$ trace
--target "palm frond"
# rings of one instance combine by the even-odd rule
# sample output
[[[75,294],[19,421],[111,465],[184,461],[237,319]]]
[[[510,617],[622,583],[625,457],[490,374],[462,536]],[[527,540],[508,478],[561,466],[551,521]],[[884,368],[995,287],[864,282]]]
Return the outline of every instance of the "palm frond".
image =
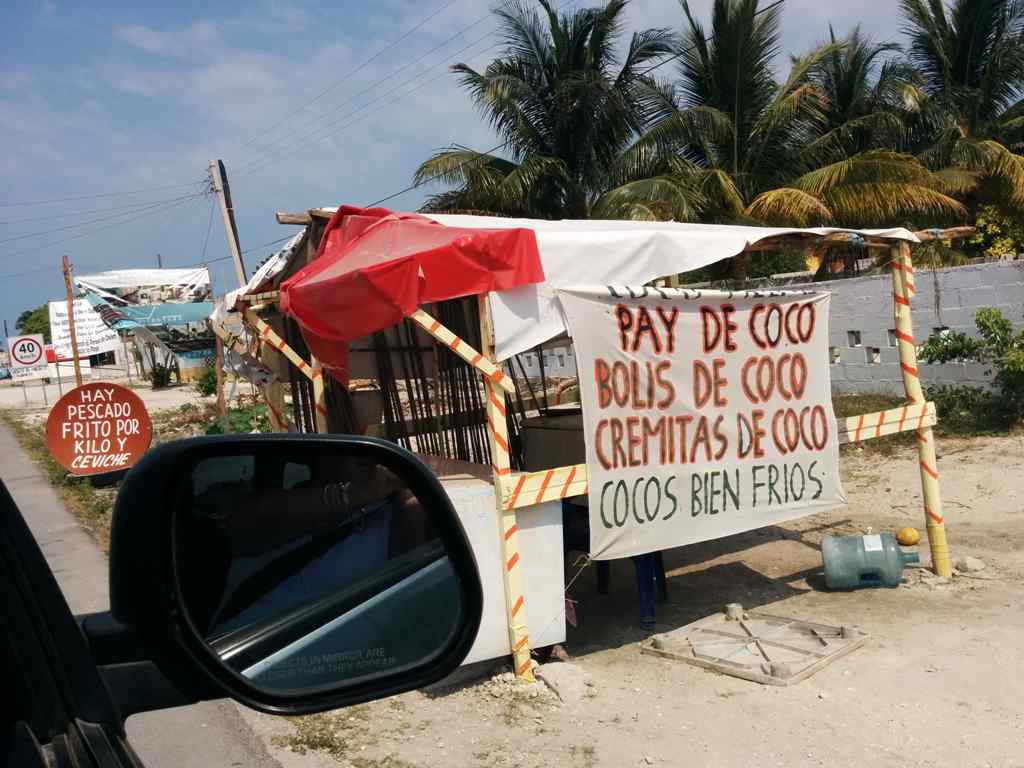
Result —
[[[950,167],[931,172],[931,176],[934,188],[946,195],[955,196],[965,196],[977,190],[981,176],[980,172],[954,167]]]
[[[704,200],[698,191],[689,180],[677,176],[665,175],[645,178],[618,186],[606,192],[595,202],[592,212],[595,217],[613,219],[693,221],[699,219]]]
[[[967,214],[965,207],[958,201],[930,187],[912,183],[874,181],[845,184],[832,189],[823,199],[832,212],[836,222],[843,226],[891,226],[912,218],[928,224],[962,222]]]
[[[841,185],[856,183],[908,182],[926,184],[929,180],[929,173],[916,159],[908,155],[887,150],[872,150],[821,167],[807,173],[795,180],[793,186],[822,199]]]
[[[771,190],[758,195],[746,209],[745,214],[765,223],[798,226],[812,226],[832,223],[833,214],[822,201],[809,193],[799,189],[788,187]]]

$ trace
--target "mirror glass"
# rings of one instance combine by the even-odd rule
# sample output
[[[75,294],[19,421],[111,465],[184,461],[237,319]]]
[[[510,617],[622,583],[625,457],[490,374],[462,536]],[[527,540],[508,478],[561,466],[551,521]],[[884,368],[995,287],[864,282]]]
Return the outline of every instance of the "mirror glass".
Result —
[[[261,690],[281,695],[302,695],[350,686],[428,665],[450,647],[463,619],[463,593],[439,531],[438,503],[416,496],[418,467],[358,446],[330,446],[319,443],[304,454],[300,444],[262,446],[252,442],[247,452],[198,457],[185,476],[175,517],[174,559],[179,598],[195,633],[223,664]]]

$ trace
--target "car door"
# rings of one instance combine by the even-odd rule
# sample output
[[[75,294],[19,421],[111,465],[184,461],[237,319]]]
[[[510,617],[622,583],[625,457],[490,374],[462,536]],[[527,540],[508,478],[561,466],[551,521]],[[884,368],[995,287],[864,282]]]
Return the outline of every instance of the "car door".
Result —
[[[142,765],[125,740],[123,726],[92,661],[87,644],[45,560],[6,487],[0,481],[0,679],[4,680],[0,697],[0,765],[22,768],[46,768],[74,766],[85,768],[138,768]]]

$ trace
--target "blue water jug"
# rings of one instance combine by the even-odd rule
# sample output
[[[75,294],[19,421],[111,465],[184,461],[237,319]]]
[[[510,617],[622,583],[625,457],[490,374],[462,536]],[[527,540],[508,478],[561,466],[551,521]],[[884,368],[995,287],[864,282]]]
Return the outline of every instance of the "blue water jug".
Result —
[[[905,564],[919,562],[918,552],[906,552],[900,547],[892,533],[885,532],[878,534],[843,537],[825,536],[822,542],[822,551],[826,586],[830,589],[850,589],[859,587],[880,586],[896,587],[902,580],[902,572]]]

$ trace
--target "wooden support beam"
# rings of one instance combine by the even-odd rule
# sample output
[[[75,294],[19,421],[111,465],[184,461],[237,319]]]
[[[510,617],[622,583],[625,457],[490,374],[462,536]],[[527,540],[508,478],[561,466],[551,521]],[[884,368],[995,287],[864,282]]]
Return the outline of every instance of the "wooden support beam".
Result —
[[[584,495],[588,492],[588,472],[585,464],[577,464],[542,471],[514,474],[503,484],[502,495],[502,507],[507,510],[562,498]]]
[[[976,227],[966,226],[943,229],[929,230],[923,230],[913,233],[923,242],[927,242],[935,240],[949,240],[960,239],[972,236],[976,231]]]
[[[267,308],[267,306],[274,304],[279,300],[280,291],[271,291],[237,296],[235,300],[236,306],[239,304],[249,304],[251,308],[257,311]],[[257,304],[263,304],[263,307],[256,307]]]
[[[514,508],[506,508],[502,503],[504,480],[511,472],[504,391],[498,388],[498,380],[482,368],[478,361],[472,365],[482,371],[485,390],[489,445],[492,459],[495,502],[502,557],[503,584],[505,593],[506,617],[510,648],[513,658],[513,667],[518,678],[530,682],[534,681],[524,591],[523,568],[518,547],[518,533],[517,516]],[[492,361],[494,351],[490,309],[486,294],[478,297],[481,337],[485,360],[500,373]],[[422,316],[416,322],[435,326],[433,330],[428,329],[433,335],[441,327],[423,311]]]
[[[266,321],[256,315],[250,307],[244,310],[245,320],[255,328],[262,342],[277,351],[287,359],[305,375],[310,379],[314,381],[314,370],[312,365],[306,361],[286,343]]]
[[[309,212],[291,213],[279,211],[276,214],[277,223],[284,225],[307,225],[312,221]]]
[[[917,405],[925,404],[923,390],[920,382],[911,311],[912,300],[915,293],[914,272],[909,243],[901,243],[893,246],[891,264],[894,317],[902,377],[907,398]],[[938,576],[951,577],[952,568],[945,529],[934,434],[930,425],[917,429],[920,475],[926,529],[930,546],[933,568]]]
[[[515,396],[516,392],[514,385],[509,377],[505,375],[498,365],[482,353],[478,351],[422,309],[418,309],[408,317],[438,341],[446,346],[508,394]]]
[[[891,434],[934,426],[938,422],[934,402],[916,402],[900,407],[878,412],[843,418],[838,420],[838,435],[840,444],[857,443]]]

